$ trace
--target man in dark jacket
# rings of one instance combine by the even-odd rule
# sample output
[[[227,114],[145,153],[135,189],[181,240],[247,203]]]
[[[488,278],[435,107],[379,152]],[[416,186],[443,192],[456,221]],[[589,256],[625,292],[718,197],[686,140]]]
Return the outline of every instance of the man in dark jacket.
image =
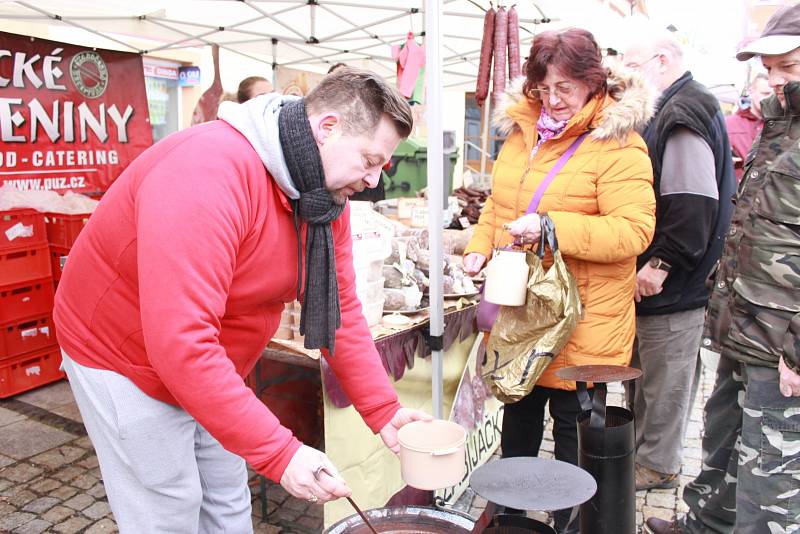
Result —
[[[736,54],[741,61],[760,55],[775,95],[761,103],[765,126],[748,158],[735,200],[735,208],[709,305],[703,347],[722,351],[714,390],[706,405],[702,471],[685,487],[683,496],[690,513],[673,523],[649,517],[645,531],[652,533],[796,533],[800,527],[800,501],[797,497],[800,474],[800,311],[800,154],[797,149],[800,133],[800,4],[779,11],[769,20],[761,37]]]
[[[629,48],[624,57],[626,65],[639,71],[660,93],[656,113],[643,133],[653,166],[657,206],[655,235],[651,245],[638,259],[636,294],[637,332],[632,365],[642,368],[642,377],[636,381],[632,398],[636,422],[636,490],[677,487],[682,457],[682,443],[700,369],[698,354],[709,293],[706,282],[720,256],[723,241],[730,219],[735,182],[731,153],[724,118],[716,98],[683,67],[681,46],[669,36],[654,33]]]
[[[761,110],[761,101],[773,94],[768,82],[768,76],[764,73],[758,73],[753,79],[749,86],[747,99],[735,113],[726,117],[726,125],[733,154],[737,181],[741,179],[743,173],[744,161],[756,137],[763,127],[763,120]]]

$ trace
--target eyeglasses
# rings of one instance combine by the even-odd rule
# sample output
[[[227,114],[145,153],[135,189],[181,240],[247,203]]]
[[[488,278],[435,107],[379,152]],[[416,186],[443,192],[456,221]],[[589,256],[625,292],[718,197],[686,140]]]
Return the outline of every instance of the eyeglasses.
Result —
[[[661,54],[656,54],[644,61],[640,64],[634,62],[626,63],[625,64],[626,67],[633,70],[638,70],[640,69],[645,65],[654,59],[658,58]]]
[[[575,84],[564,82],[557,85],[552,89],[542,88],[537,88],[530,91],[533,96],[543,100],[549,100],[552,93],[559,99],[567,98],[573,94],[577,87]]]

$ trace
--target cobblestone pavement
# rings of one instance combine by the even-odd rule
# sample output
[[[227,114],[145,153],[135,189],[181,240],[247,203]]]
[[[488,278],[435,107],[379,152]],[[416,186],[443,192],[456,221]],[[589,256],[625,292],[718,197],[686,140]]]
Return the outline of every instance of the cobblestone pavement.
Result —
[[[97,460],[66,381],[62,381],[0,402],[0,534],[76,533],[93,534],[117,532],[102,483]],[[637,520],[640,525],[644,517],[655,516],[667,519],[687,509],[680,498],[683,486],[699,472],[701,459],[702,406],[713,388],[714,372],[705,370],[697,402],[692,411],[687,433],[684,463],[680,479],[681,487],[676,490],[655,490],[637,493]],[[258,479],[253,477],[250,484],[253,497],[253,521],[255,534],[316,534],[322,531],[322,507],[290,497],[279,485],[267,483],[267,518],[262,522]],[[455,506],[476,518],[483,510],[486,502],[468,491]],[[611,386],[609,394],[609,404],[622,405],[621,387]],[[553,449],[549,423],[541,456],[550,456]],[[544,520],[544,514],[530,514]]]
[[[667,520],[672,519],[675,515],[687,512],[688,508],[681,498],[684,486],[700,473],[702,452],[703,410],[705,403],[713,391],[716,362],[711,362],[714,367],[710,369],[704,366],[696,400],[691,412],[684,443],[684,456],[682,469],[679,479],[680,483],[677,489],[638,491],[636,497],[636,518],[638,527],[640,530],[645,518],[658,517]],[[479,517],[487,503],[468,489],[456,505],[456,509],[469,513],[472,517]],[[624,396],[621,384],[609,384],[608,405],[624,406]],[[541,453],[542,457],[552,458],[553,446],[552,435],[552,420],[548,421]],[[542,513],[528,512],[529,517],[547,522],[547,514]]]

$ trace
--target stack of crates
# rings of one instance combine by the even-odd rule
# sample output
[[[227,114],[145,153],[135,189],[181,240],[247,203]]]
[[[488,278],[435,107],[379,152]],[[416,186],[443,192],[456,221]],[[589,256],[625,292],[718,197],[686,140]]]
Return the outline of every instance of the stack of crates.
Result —
[[[60,351],[57,344],[52,316],[54,289],[49,248],[44,215],[32,209],[14,209],[0,212],[0,398],[5,398],[63,378],[64,374],[59,369],[61,361]]]
[[[46,213],[44,218],[46,229],[47,241],[49,244],[49,254],[53,276],[53,281],[56,287],[61,277],[62,270],[61,265],[61,258],[67,256],[78,235],[88,221],[90,214],[72,214]]]

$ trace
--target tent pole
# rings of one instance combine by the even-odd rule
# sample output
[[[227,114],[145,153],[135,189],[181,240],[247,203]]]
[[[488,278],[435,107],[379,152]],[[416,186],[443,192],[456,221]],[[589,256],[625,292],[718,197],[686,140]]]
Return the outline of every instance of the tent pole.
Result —
[[[310,36],[309,34],[310,39],[315,39],[316,31],[316,4],[310,4]]]
[[[276,91],[278,90],[277,79],[277,74],[276,69],[278,65],[277,61],[278,47],[278,39],[274,38],[271,39],[272,59],[271,67],[272,73],[272,82],[273,90]]]
[[[59,19],[62,23],[76,27],[80,29],[128,48],[138,53],[142,52],[139,48],[119,39],[113,37],[74,21],[69,17],[61,17]],[[16,3],[26,8],[39,13],[51,19],[55,19],[55,15],[37,7],[27,2],[18,1]]]
[[[481,139],[480,181],[481,187],[486,186],[486,168],[488,148],[488,143],[490,115],[490,109],[491,105],[488,98],[484,103],[483,116],[482,135]]]
[[[352,28],[319,38],[319,42],[326,42],[330,39],[333,39],[350,33],[355,30],[365,29],[374,26],[376,26],[402,18],[410,14],[410,12],[405,12],[368,23],[352,27]]]
[[[443,208],[444,198],[442,112],[442,59],[439,46],[441,38],[440,17],[442,0],[425,0],[424,16],[426,33],[425,42],[426,64],[426,115],[428,131],[427,148],[427,166],[428,218],[430,262],[430,333],[432,349],[432,390],[433,416],[440,419],[444,417],[443,408],[443,351],[441,345],[444,327],[443,290],[443,251],[442,247],[443,235]]]
[[[326,0],[324,5],[328,6],[349,7],[361,8],[365,7],[363,3],[356,3],[330,0]],[[379,5],[371,5],[367,6],[371,9],[384,10],[407,13],[409,8],[397,6]]]
[[[263,17],[261,18],[266,18],[281,26],[297,36],[300,40],[305,40],[308,38],[290,25],[275,17],[273,14],[269,13],[262,9],[253,2],[249,0],[240,0],[243,2],[249,7],[259,13]]]
[[[319,7],[331,14],[333,16],[345,22],[355,28],[356,28],[356,24],[340,14],[334,10],[329,8],[324,5],[319,5]],[[391,46],[391,43],[384,38],[378,35],[371,32],[364,28],[361,28],[356,31],[359,31],[374,39],[379,41],[388,46]]]

